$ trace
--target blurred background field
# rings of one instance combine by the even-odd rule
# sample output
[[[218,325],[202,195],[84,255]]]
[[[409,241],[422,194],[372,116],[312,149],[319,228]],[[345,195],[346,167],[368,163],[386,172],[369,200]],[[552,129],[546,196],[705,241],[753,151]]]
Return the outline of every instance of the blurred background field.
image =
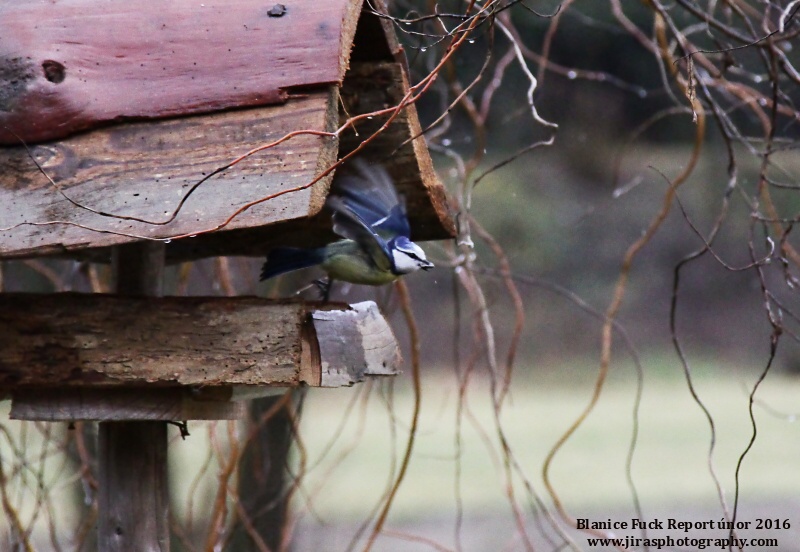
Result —
[[[494,441],[495,421],[487,390],[478,385],[469,392],[468,402],[472,417],[463,419],[459,454],[453,430],[458,411],[451,386],[438,377],[424,379],[422,420],[407,482],[397,496],[388,527],[409,534],[422,534],[451,549],[457,541],[455,525],[459,504],[463,511],[460,540],[464,550],[479,551],[495,546],[521,547],[511,515],[500,458],[486,440]],[[677,364],[661,358],[644,362],[648,372],[638,418],[638,437],[630,472],[646,519],[720,520],[722,516],[716,489],[708,469],[709,427],[705,417],[689,395]],[[628,520],[637,516],[625,468],[632,438],[635,379],[631,365],[619,363],[594,413],[559,453],[550,477],[569,513],[578,518]],[[348,444],[352,435],[363,433],[359,443],[333,473],[322,467],[338,461],[335,450],[330,452],[317,473],[308,473],[309,489],[323,483],[325,491],[313,496],[313,513],[305,514],[299,534],[300,549],[314,550],[313,543],[335,542],[344,550],[370,505],[378,501],[389,481],[391,460],[380,452],[392,449],[391,421],[384,401],[376,396],[366,411],[366,423],[351,421],[339,441]],[[775,518],[795,520],[800,503],[800,473],[791,468],[800,456],[796,405],[800,382],[796,378],[781,376],[769,379],[759,394],[763,403],[754,407],[760,437],[740,469],[740,519]],[[548,376],[522,375],[502,416],[502,427],[517,462],[523,467],[536,489],[542,489],[541,466],[550,448],[587,403],[593,379],[590,369],[567,383]],[[728,501],[732,505],[736,464],[751,435],[746,386],[753,384],[740,368],[701,361],[696,367],[696,388],[713,417],[717,436],[713,462]],[[343,406],[342,396],[316,392],[309,400],[303,429],[310,463],[339,425],[335,415]],[[791,529],[746,534],[778,538],[783,550],[796,550],[800,529],[796,523]],[[380,541],[375,550],[432,550],[430,545],[391,537]],[[393,415],[401,418],[411,407],[410,391],[400,386],[395,390]],[[515,477],[515,493],[528,514],[525,486]],[[534,529],[535,522],[528,521],[540,547],[551,548]],[[581,372],[585,366],[562,366],[567,373]],[[714,538],[724,537],[724,530],[703,533]],[[620,533],[641,536],[636,531]]]
[[[444,368],[423,378],[422,410],[414,454],[405,483],[397,494],[387,527],[404,535],[424,535],[450,550],[459,539],[464,550],[479,552],[489,546],[518,541],[509,505],[502,462],[497,453],[496,422],[486,383],[471,385],[460,415],[457,394]],[[381,384],[346,390],[312,390],[306,399],[300,437],[308,471],[296,499],[298,550],[346,549],[363,521],[380,502],[397,469],[397,454],[407,436],[414,395],[406,381],[390,386]],[[704,414],[688,393],[679,364],[667,358],[645,359],[646,377],[637,419],[638,435],[630,472],[645,519],[719,520],[722,516],[715,484],[708,471],[710,429]],[[636,379],[632,364],[622,361],[615,368],[596,410],[562,450],[552,468],[552,481],[567,510],[576,517],[628,520],[637,516],[625,469],[633,435]],[[796,408],[800,379],[779,375],[765,382],[754,410],[760,436],[740,469],[740,519],[775,518],[794,520],[800,504],[800,472],[791,468],[800,456]],[[535,488],[542,489],[541,470],[547,452],[585,406],[594,381],[591,365],[578,362],[539,372],[523,364],[500,422],[513,454]],[[716,441],[713,462],[728,501],[732,505],[736,465],[751,436],[747,389],[753,382],[747,366],[723,365],[705,360],[695,364],[695,388],[714,418]],[[187,490],[190,472],[198,467],[197,442],[192,439],[174,445],[172,461],[178,497]],[[396,536],[379,540],[376,550],[431,550],[431,545]],[[796,550],[800,529],[795,523],[792,529],[753,534],[778,538],[783,550]],[[529,499],[523,483],[515,476],[514,493],[525,511]],[[454,432],[459,414],[462,418],[459,443]],[[724,531],[704,533],[718,539]]]
[[[475,387],[466,399],[474,419],[463,419],[460,455],[455,442],[456,403],[449,386],[437,378],[425,379],[423,413],[408,485],[400,490],[393,514],[400,521],[452,509],[456,501],[455,484],[456,458],[461,458],[461,497],[466,511],[473,514],[506,511],[499,460],[483,443],[482,434],[491,438],[494,433],[493,411],[485,388]],[[706,468],[710,432],[702,411],[693,402],[680,378],[664,378],[646,383],[639,418],[639,434],[631,472],[642,502],[649,508],[681,505],[712,506],[718,498]],[[631,495],[626,482],[625,465],[632,434],[635,380],[629,370],[627,377],[617,376],[603,396],[596,411],[565,446],[553,468],[553,481],[566,504],[576,511],[620,510],[631,506]],[[800,496],[800,473],[790,469],[780,477],[775,476],[800,455],[794,414],[800,381],[776,377],[762,392],[770,410],[756,406],[756,416],[763,436],[743,465],[741,494],[749,501],[788,501]],[[516,460],[527,470],[536,486],[541,487],[539,470],[550,447],[584,407],[591,391],[591,376],[583,384],[563,385],[527,382],[516,386],[501,421]],[[361,441],[330,479],[318,480],[309,473],[309,489],[324,483],[327,490],[314,501],[314,509],[323,516],[352,513],[357,520],[371,496],[376,502],[388,480],[391,463],[381,451],[392,450],[390,414],[377,396],[368,408]],[[751,435],[744,381],[726,377],[723,369],[709,367],[713,372],[698,376],[697,388],[715,419],[717,434],[715,465],[724,484],[732,489],[734,468]],[[337,412],[347,397],[320,392],[310,396],[303,429],[309,459],[313,459],[338,427]],[[403,430],[402,415],[410,410],[410,392],[402,387],[395,392],[393,415],[400,418],[397,431]],[[350,421],[340,440],[346,444],[359,430],[360,422]],[[328,477],[324,467],[338,457],[334,448],[317,473]],[[347,495],[362,500],[340,500]]]

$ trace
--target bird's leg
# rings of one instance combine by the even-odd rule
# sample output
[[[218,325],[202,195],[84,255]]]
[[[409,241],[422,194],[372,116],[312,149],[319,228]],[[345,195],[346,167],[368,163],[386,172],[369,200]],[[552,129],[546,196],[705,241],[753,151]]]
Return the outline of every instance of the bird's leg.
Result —
[[[329,302],[330,294],[333,281],[333,277],[328,276],[327,277],[318,279],[314,281],[314,285],[315,284],[320,294],[320,300],[326,303]]]

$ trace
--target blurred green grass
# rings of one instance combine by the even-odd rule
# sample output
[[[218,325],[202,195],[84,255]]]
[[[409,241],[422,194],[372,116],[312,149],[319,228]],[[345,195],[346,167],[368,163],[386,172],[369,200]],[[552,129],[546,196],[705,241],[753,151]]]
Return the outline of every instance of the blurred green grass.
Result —
[[[454,441],[459,398],[453,382],[439,376],[424,379],[419,431],[410,468],[393,508],[394,519],[413,520],[454,510],[456,503],[456,472],[460,470],[460,494],[465,513],[486,514],[509,512],[503,473],[498,454],[497,428],[487,383],[477,378],[470,385],[463,410],[460,456]],[[314,511],[329,521],[364,517],[385,491],[392,466],[392,449],[398,458],[404,444],[414,396],[404,381],[393,392],[394,413],[387,412],[385,400],[377,395],[366,404],[362,429],[357,415],[346,425],[337,444],[319,465],[316,460],[330,438],[337,430],[347,402],[357,390],[314,390],[306,403],[301,433],[310,465],[306,489],[323,488],[311,498]],[[631,472],[644,508],[662,509],[671,505],[715,506],[719,500],[707,466],[711,432],[703,412],[692,399],[676,364],[670,376],[665,366],[654,366],[660,376],[646,378],[639,415],[639,432]],[[618,510],[632,507],[631,493],[626,481],[626,460],[632,433],[635,380],[629,367],[618,367],[610,379],[593,413],[556,455],[550,470],[551,481],[568,509]],[[498,421],[516,459],[539,494],[544,492],[540,471],[548,451],[588,403],[594,385],[591,370],[581,379],[537,381],[535,376],[515,385]],[[774,374],[762,385],[756,398],[767,405],[753,407],[759,434],[740,471],[740,496],[743,501],[778,501],[796,498],[800,490],[798,425],[776,412],[791,413],[796,406],[800,380]],[[745,371],[706,364],[696,366],[696,388],[713,418],[716,429],[714,464],[729,502],[733,501],[735,466],[752,435],[746,390],[755,380]],[[359,443],[340,463],[338,455],[357,438]],[[524,499],[525,494],[519,478],[515,477],[515,492]],[[391,431],[391,416],[398,418],[397,434]]]

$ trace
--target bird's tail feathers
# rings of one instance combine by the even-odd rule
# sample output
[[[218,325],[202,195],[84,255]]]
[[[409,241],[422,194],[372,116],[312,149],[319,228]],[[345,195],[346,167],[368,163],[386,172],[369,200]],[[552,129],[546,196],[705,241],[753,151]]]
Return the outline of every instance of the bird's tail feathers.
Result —
[[[316,265],[322,262],[323,258],[322,253],[320,249],[304,249],[285,247],[282,247],[271,250],[267,256],[267,260],[263,265],[260,278],[262,281],[282,274]]]

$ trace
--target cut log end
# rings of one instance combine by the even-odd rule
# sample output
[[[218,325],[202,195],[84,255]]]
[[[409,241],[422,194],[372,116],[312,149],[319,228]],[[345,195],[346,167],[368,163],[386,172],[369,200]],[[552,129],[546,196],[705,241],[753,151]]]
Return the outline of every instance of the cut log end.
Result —
[[[376,304],[372,302],[365,302],[352,305],[350,310],[321,310],[313,313],[312,317],[317,337],[321,369],[320,387],[334,387],[347,386],[364,380],[365,376],[379,376],[396,375],[402,360],[397,343],[389,325],[380,313]]]

